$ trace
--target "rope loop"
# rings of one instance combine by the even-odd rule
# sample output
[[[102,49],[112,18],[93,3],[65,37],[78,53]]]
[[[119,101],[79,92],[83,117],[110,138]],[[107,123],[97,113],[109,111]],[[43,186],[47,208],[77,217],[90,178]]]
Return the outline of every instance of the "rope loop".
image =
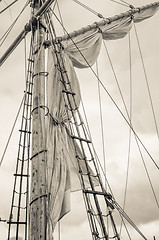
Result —
[[[33,78],[38,75],[44,75],[44,77],[46,77],[50,74],[47,72],[39,72],[34,74],[33,74],[32,78],[33,76]]]
[[[44,153],[42,152],[47,152],[47,149],[43,149],[45,150],[42,150],[34,154],[30,159],[31,160],[40,154]]]
[[[102,33],[102,30],[99,26],[97,22],[94,22],[95,26],[96,24],[96,28],[97,28],[99,33]]]
[[[31,206],[32,204],[33,203],[39,199],[43,197],[48,197],[48,195],[46,194],[42,194],[44,195],[41,195],[32,200],[29,205]]]
[[[45,115],[46,117],[49,113],[49,108],[48,107],[44,105],[41,105],[36,107],[32,110],[31,114],[33,114],[34,111],[39,108],[46,109],[47,109],[47,113]]]

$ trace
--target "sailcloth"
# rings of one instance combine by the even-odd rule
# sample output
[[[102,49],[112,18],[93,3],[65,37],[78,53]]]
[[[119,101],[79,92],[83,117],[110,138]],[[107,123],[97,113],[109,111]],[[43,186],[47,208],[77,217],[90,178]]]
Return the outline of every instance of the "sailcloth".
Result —
[[[48,212],[52,227],[54,228],[58,220],[62,218],[66,213],[70,211],[70,192],[80,190],[81,186],[79,172],[79,168],[77,163],[76,156],[78,155],[80,159],[84,158],[77,143],[74,143],[70,135],[70,132],[68,122],[72,117],[71,111],[69,109],[67,99],[65,93],[63,92],[64,88],[63,81],[59,67],[57,66],[57,62],[54,51],[50,47],[49,51],[48,64],[49,73],[48,82],[47,90],[48,88],[48,106],[49,112],[48,116],[47,147],[47,169],[49,202],[49,206]],[[71,99],[71,108],[78,108],[80,103],[80,92],[79,85],[74,68],[71,61],[65,52],[62,52],[64,64],[67,71],[67,75],[71,84],[72,91],[76,93],[75,98],[75,102]],[[84,177],[84,187],[86,188],[90,187],[88,177],[86,174]],[[84,161],[80,161],[80,168],[82,169],[83,173],[87,173],[86,167]],[[96,181],[94,176],[91,177],[95,185],[98,185],[97,179]],[[89,172],[93,174],[91,168],[89,168]]]
[[[154,15],[159,8],[159,6],[151,8],[142,10],[131,15],[130,14],[114,21],[104,24],[96,24],[97,26],[82,34],[66,41],[62,41],[63,49],[61,52],[63,59],[61,63],[66,71],[67,74],[64,73],[64,80],[61,76],[61,70],[58,66],[54,51],[53,51],[51,46],[49,50],[48,63],[49,74],[48,81],[48,105],[49,113],[48,118],[47,151],[48,186],[49,200],[49,206],[48,213],[53,229],[59,219],[63,217],[66,213],[70,211],[70,192],[80,189],[80,180],[76,158],[76,154],[82,158],[82,154],[79,149],[78,145],[75,146],[70,135],[69,130],[68,122],[72,117],[64,91],[64,86],[63,82],[65,81],[67,75],[72,89],[75,94],[75,102],[71,99],[71,105],[73,109],[78,108],[80,104],[80,90],[74,67],[82,68],[86,68],[93,65],[97,59],[100,51],[102,40],[113,40],[125,37],[132,27],[133,22],[139,22]],[[87,177],[85,177],[85,186],[89,188],[89,182]],[[84,163],[80,162],[83,172],[86,171]]]
[[[94,24],[92,28],[91,28],[85,32],[85,28],[81,29],[79,36],[76,31],[73,38],[69,39],[69,36],[64,36],[64,39],[68,39],[62,41],[63,46],[64,44],[65,51],[71,60],[74,66],[78,68],[86,68],[93,65],[97,59],[101,48],[102,40],[115,40],[120,39],[124,37],[128,34],[132,27],[133,23],[137,23],[142,21],[153,16],[159,9],[159,5],[153,5],[146,8],[140,8],[140,11],[133,10],[134,12],[130,10],[127,14],[123,14],[122,17],[114,21],[110,18],[101,21]],[[63,37],[60,38],[63,39]]]

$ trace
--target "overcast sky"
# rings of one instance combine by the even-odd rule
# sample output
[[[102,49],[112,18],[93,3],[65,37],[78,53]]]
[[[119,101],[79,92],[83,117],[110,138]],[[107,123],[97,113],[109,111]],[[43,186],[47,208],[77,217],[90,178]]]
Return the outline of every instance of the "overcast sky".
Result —
[[[107,176],[112,189],[117,201],[122,205],[123,201],[128,153],[128,148],[129,128],[105,92],[101,88],[105,143],[105,147],[107,166]],[[126,211],[140,228],[149,240],[152,240],[154,235],[159,240],[159,210],[156,205],[143,165],[140,155],[133,136],[132,137],[129,180],[126,207]],[[0,82],[0,114],[1,118],[0,125],[0,158],[2,155],[24,92],[25,81],[24,74],[25,65],[24,44],[24,40],[3,65],[0,72],[1,79]],[[134,128],[159,166],[159,143],[155,127],[143,70],[134,30],[132,29],[131,33],[133,84],[132,120]],[[159,87],[159,83],[158,79],[159,73],[159,32],[158,28],[159,16],[158,12],[154,17],[136,25],[142,51],[156,116],[157,124],[159,121],[159,99],[158,95]],[[97,81],[91,71],[83,70],[77,70],[84,104],[86,110],[94,144],[101,162],[103,161],[101,142],[99,107]],[[12,194],[15,166],[15,162],[17,154],[18,140],[20,124],[20,117],[17,124],[2,165],[0,168],[0,217],[3,219],[8,219]],[[78,193],[73,193],[71,201],[72,203],[72,212],[67,215],[62,221],[61,225],[62,233],[62,239],[66,240],[70,239],[83,240],[91,239],[88,226],[86,215],[82,201],[82,196]],[[111,57],[116,74],[128,108],[129,108],[129,62],[128,35],[124,39],[116,41],[110,41],[106,43]],[[96,21],[101,21],[96,16],[79,6],[71,0],[59,0],[64,25],[68,32],[75,30],[92,23]],[[125,114],[124,108],[118,91],[113,73],[106,52],[102,51],[99,57],[99,72],[101,80]],[[109,17],[128,10],[128,8],[106,0],[94,1],[86,0],[82,1],[96,11],[101,13],[105,17]],[[11,24],[22,8],[24,2],[21,0],[0,16],[0,34],[2,35]],[[141,149],[159,202],[159,190],[158,186],[159,178],[159,173],[142,147]],[[21,30],[29,18],[30,12],[29,7],[15,27],[0,50],[1,55],[7,47]],[[0,239],[5,240],[7,237],[7,224],[0,222]],[[128,1],[135,6],[140,6],[151,2],[151,0],[133,0],[133,2]],[[0,1],[0,10],[12,1],[11,0]],[[140,236],[132,234],[132,240],[140,240]],[[62,34],[62,31],[58,28],[57,33]],[[29,42],[29,35],[25,41]]]

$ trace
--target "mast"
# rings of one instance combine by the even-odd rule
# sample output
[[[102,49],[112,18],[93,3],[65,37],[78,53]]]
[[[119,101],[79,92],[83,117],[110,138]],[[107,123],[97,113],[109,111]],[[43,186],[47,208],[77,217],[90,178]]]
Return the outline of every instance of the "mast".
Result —
[[[44,109],[45,103],[45,51],[43,42],[45,35],[45,31],[41,23],[43,17],[40,18],[42,19],[38,19],[36,25],[36,29],[34,33],[34,65],[33,82],[34,86],[33,97],[32,123],[32,155],[31,159],[32,163],[31,184],[31,191],[30,214],[30,240],[46,239],[46,199],[47,195],[46,184],[46,174],[45,142],[45,107]],[[41,1],[35,0],[34,5],[35,13],[40,9]]]

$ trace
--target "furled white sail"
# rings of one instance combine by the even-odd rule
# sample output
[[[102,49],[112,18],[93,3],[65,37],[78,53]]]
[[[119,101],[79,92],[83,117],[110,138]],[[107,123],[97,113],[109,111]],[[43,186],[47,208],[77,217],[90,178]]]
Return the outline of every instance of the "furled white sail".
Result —
[[[122,38],[126,36],[131,29],[133,25],[133,23],[137,23],[151,17],[159,10],[159,6],[153,5],[151,7],[145,8],[135,12],[131,14],[131,11],[121,17],[115,21],[110,18],[106,19],[107,21],[104,20],[98,23],[95,23],[96,27],[94,25],[90,26],[90,30],[85,32],[85,28],[83,28],[83,34],[81,29],[81,31],[72,33],[73,38],[61,42],[65,46],[65,51],[69,57],[72,61],[73,65],[78,68],[85,68],[93,65],[98,57],[101,47],[102,39],[107,40],[114,40]],[[71,36],[71,34],[67,37]],[[63,37],[60,38],[63,39]]]
[[[142,10],[142,8],[139,12],[135,13],[134,17],[134,21],[135,23],[140,22],[146,19],[151,17],[159,10],[159,6],[153,5],[152,3],[152,6],[146,9],[145,9]]]
[[[63,217],[66,213],[70,211],[70,191],[76,191],[82,188],[81,187],[76,156],[77,154],[82,160],[82,154],[79,147],[78,147],[77,143],[73,143],[70,133],[68,124],[68,120],[72,117],[70,109],[65,93],[63,93],[64,88],[63,81],[68,81],[66,75],[71,82],[72,92],[76,93],[75,98],[75,102],[71,100],[71,108],[78,108],[80,103],[80,92],[79,85],[74,68],[71,61],[65,52],[60,53],[63,55],[63,60],[64,66],[67,71],[67,76],[66,73],[64,79],[61,78],[61,70],[58,66],[54,51],[50,47],[49,51],[48,64],[49,71],[48,84],[47,88],[48,90],[48,104],[49,112],[48,116],[47,147],[47,165],[49,204],[49,209],[48,213],[53,227],[54,228],[58,220]],[[80,161],[80,166],[83,172],[87,173],[86,168],[84,161]],[[87,174],[84,178],[86,188],[90,187]],[[95,185],[97,185],[97,181],[93,179]],[[93,172],[89,167],[89,173]]]

